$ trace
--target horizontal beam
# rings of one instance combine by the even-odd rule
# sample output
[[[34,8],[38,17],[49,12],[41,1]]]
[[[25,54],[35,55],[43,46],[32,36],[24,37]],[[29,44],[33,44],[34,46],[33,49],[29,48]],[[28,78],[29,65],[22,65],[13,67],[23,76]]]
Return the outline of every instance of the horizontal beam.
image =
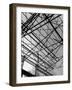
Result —
[[[48,23],[50,22],[48,20],[47,22],[42,25],[41,25],[28,33],[24,34],[23,32],[22,37],[23,37],[27,35],[28,35],[36,30],[37,30],[41,27],[42,27]],[[62,15],[57,15],[59,16],[54,17],[51,21],[61,16]],[[27,30],[27,31],[33,29],[33,27],[32,27]],[[42,21],[37,24],[39,25]],[[43,22],[45,21],[44,19]],[[47,19],[46,18],[46,20],[47,20]]]
[[[53,67],[49,65],[47,61],[45,59],[45,61],[41,58],[39,57],[40,60],[51,68],[53,69]],[[25,48],[29,51],[36,57],[38,57],[35,53],[28,49],[27,47],[23,46]],[[36,61],[36,60],[31,57],[30,56],[26,54],[27,56]]]
[[[40,68],[37,68],[37,72],[38,71],[42,73],[46,76],[49,75],[53,75],[51,73],[47,71],[47,72],[42,68],[40,67],[42,66],[37,66]],[[26,62],[34,66],[34,68],[36,64],[28,59],[26,59]]]
[[[34,50],[32,51],[36,51],[33,49],[36,47],[38,50],[40,52],[40,50],[37,48],[37,45],[39,45],[41,43],[36,42],[37,44],[35,47],[33,48],[30,47],[28,44],[22,41],[23,43],[24,44],[28,46],[30,48],[31,48],[31,51]],[[49,53],[46,51],[45,48],[44,48],[40,45],[41,48],[45,50],[46,54],[47,52],[47,58],[50,59],[48,56]],[[48,61],[45,63],[49,63],[47,64],[52,65],[51,62],[50,62],[45,59],[42,61]],[[26,38],[33,46],[35,45]],[[44,54],[46,56],[44,52],[41,51],[42,54],[43,52],[43,56]],[[42,57],[43,59],[42,55],[40,55]],[[53,60],[52,62],[54,63]],[[30,55],[31,55],[31,54],[30,53]]]
[[[35,33],[32,33],[34,37],[39,40],[40,43],[49,51],[50,54],[49,54],[55,61],[55,62],[57,57],[55,55],[49,48],[43,44],[43,42],[35,35]],[[51,54],[53,54],[51,55]],[[54,55],[52,56],[52,55]],[[55,57],[55,59],[54,58]],[[54,57],[53,56],[54,56]]]
[[[47,51],[49,50],[46,50],[45,46],[44,48],[43,45],[39,44],[41,48],[42,47],[48,55],[49,54],[51,54]],[[29,35],[34,41],[38,43],[31,35]],[[49,56],[48,58],[50,59]],[[53,59],[54,59],[54,58],[53,57]]]

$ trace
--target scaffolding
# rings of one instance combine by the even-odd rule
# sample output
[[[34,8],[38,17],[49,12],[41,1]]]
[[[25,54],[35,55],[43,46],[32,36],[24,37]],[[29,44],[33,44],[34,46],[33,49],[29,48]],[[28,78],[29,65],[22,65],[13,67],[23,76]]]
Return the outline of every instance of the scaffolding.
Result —
[[[25,75],[26,76],[52,76],[55,74],[52,72],[55,67],[55,66],[59,61],[63,62],[63,15],[61,14],[55,14],[39,13],[35,13],[21,12],[21,55],[22,59],[21,64],[22,62],[21,66],[21,70],[22,72],[21,76]],[[32,71],[34,72],[28,71],[25,69],[24,68],[24,63],[27,63],[31,65],[35,70]]]

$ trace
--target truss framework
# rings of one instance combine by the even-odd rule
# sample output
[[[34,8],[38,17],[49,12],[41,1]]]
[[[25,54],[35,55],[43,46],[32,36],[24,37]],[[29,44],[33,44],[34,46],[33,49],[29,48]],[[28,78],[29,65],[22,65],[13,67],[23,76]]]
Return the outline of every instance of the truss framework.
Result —
[[[26,76],[32,75],[33,76],[40,76],[42,75],[47,76],[51,76],[55,74],[52,72],[55,67],[55,66],[59,61],[63,62],[63,15],[61,14],[54,14],[36,13],[32,13],[22,12],[21,15],[21,55],[22,59],[21,59],[22,64],[21,66],[23,71],[24,69],[24,63],[26,62],[35,68],[35,69],[34,73],[27,71],[25,72],[29,72],[26,74]],[[23,75],[24,74],[26,73],[22,73],[22,77]],[[29,73],[31,74],[27,75]]]

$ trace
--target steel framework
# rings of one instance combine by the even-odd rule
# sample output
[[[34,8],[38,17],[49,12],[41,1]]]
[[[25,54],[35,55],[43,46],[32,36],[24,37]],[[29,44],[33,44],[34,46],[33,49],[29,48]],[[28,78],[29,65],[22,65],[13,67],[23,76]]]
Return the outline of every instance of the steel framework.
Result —
[[[22,56],[21,61],[22,59],[21,64],[22,62],[21,67],[22,72],[21,76],[46,76],[50,76],[54,75],[53,69],[54,70],[57,63],[59,62],[63,62],[63,15],[61,14],[55,14],[39,13],[32,13],[22,12],[21,15],[21,58]],[[29,64],[30,65],[35,69],[32,71],[27,71],[25,68],[25,63]],[[61,65],[61,68],[63,68],[63,65]]]

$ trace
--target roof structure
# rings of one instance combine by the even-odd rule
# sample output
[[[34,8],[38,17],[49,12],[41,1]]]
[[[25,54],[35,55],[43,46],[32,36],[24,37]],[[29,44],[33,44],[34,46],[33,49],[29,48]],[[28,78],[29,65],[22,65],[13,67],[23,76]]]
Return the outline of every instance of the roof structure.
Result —
[[[61,65],[61,71],[62,73],[63,65],[63,15],[61,14],[39,13],[22,12],[21,13],[21,49],[22,65],[22,75],[24,74],[26,76],[52,76],[57,74],[53,71],[55,71],[55,67],[57,66],[57,62],[60,67]]]

